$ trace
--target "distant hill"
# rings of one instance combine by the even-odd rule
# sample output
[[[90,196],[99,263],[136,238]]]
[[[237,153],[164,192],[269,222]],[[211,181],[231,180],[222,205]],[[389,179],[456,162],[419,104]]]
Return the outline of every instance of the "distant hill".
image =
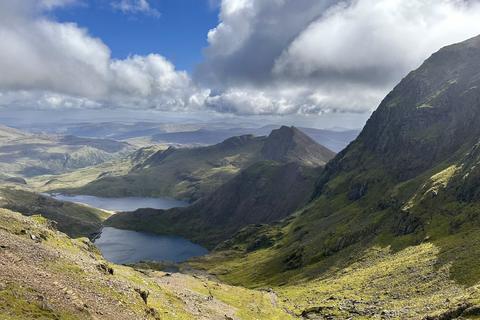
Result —
[[[161,143],[192,144],[201,144],[208,145],[218,143],[230,137],[248,134],[252,134],[258,136],[268,135],[271,131],[279,128],[279,126],[271,125],[258,128],[243,128],[221,129],[214,130],[206,129],[201,129],[194,131],[164,133],[160,133],[153,136],[151,140]],[[337,131],[308,128],[297,128],[305,133],[319,144],[324,146],[335,152],[339,152],[358,136],[359,130],[353,130]]]
[[[294,161],[306,166],[322,166],[336,154],[331,151],[319,145],[299,130],[292,127],[283,127],[274,131],[267,137],[257,137],[250,135],[233,137],[213,146],[179,149],[171,147],[166,150],[156,152],[133,166],[126,175],[115,175],[105,174],[98,179],[80,188],[62,191],[66,192],[96,195],[101,196],[168,196],[193,201],[210,194],[241,171],[257,162],[267,160],[275,160],[281,163],[285,163]]]
[[[142,146],[153,144],[161,144],[191,146],[202,146],[218,144],[231,137],[245,135],[266,136],[273,130],[280,128],[280,125],[268,125],[261,127],[256,127],[250,124],[236,125],[224,123],[196,123],[186,124],[143,122],[132,123],[112,122],[103,122],[99,123],[75,123],[43,124],[32,124],[25,128],[32,132],[65,135],[70,135],[89,138],[118,140],[138,143]],[[318,143],[335,152],[339,152],[358,136],[360,130],[337,129],[333,130],[298,127],[301,131],[305,133]]]
[[[53,136],[41,134],[33,134],[24,132],[3,126],[0,126],[0,171],[7,176],[28,178],[41,175],[50,174],[59,174],[81,168],[99,164],[112,159],[126,155],[135,149],[127,143],[104,139],[98,139],[80,138],[72,136]]]

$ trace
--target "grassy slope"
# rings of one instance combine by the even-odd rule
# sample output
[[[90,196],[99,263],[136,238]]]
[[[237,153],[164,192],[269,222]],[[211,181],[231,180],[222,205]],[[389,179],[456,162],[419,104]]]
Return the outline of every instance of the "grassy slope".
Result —
[[[58,175],[44,175],[28,179],[28,185],[34,190],[42,192],[66,192],[71,189],[78,189],[102,177],[113,176],[113,177],[125,175],[131,170],[131,168],[147,158],[156,152],[164,150],[168,147],[160,145],[141,148],[129,156],[123,157],[94,166],[83,168],[70,172]]]
[[[104,211],[78,204],[60,201],[31,192],[12,188],[2,188],[0,191],[0,207],[10,209],[21,213],[27,216],[40,214],[45,217],[54,221],[57,223],[57,228],[72,237],[93,237],[101,230],[103,221],[111,215]]]
[[[73,240],[50,228],[46,220],[37,216],[29,218],[7,210],[0,209],[0,310],[0,319],[127,319],[219,319],[289,319],[293,318],[277,305],[276,297],[270,293],[229,286],[213,281],[201,276],[191,276],[180,274],[170,274],[148,270],[138,270],[128,267],[109,264],[100,256],[98,250],[86,239]],[[149,292],[147,303],[143,301],[139,292]],[[108,267],[113,271],[113,275],[108,272]]]
[[[78,189],[66,190],[70,192],[103,196],[168,196],[181,199],[195,200],[211,192],[226,181],[235,175],[238,171],[259,159],[259,150],[261,146],[261,140],[252,139],[247,142],[231,146],[220,145],[209,147],[186,149],[170,149],[156,154],[131,169],[128,174],[107,176],[101,178]]]
[[[73,240],[51,229],[46,220],[37,216],[28,218],[7,210],[0,210],[0,264],[0,319],[120,319],[226,319],[225,315],[237,319],[288,319],[302,316],[329,315],[341,320],[354,315],[354,319],[368,319],[380,314],[390,319],[419,319],[426,315],[438,315],[458,310],[471,318],[479,311],[480,293],[477,286],[465,287],[451,280],[449,276],[450,266],[438,266],[439,249],[436,245],[425,243],[395,252],[387,248],[373,247],[362,253],[361,258],[347,268],[339,270],[333,268],[316,280],[281,286],[270,292],[251,290],[227,285],[199,276],[176,274],[169,276],[163,272],[148,270],[138,270],[128,267],[108,264],[86,239]],[[144,303],[136,289],[149,292],[148,303]],[[113,275],[108,274],[100,266],[113,268]]]

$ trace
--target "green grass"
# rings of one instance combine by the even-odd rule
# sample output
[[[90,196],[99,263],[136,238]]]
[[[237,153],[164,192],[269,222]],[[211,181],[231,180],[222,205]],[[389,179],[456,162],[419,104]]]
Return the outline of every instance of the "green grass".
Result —
[[[80,194],[88,194],[107,197],[126,196],[148,196],[157,197],[166,196],[181,199],[196,200],[212,192],[244,168],[260,159],[259,151],[262,145],[260,140],[253,139],[244,143],[234,146],[217,145],[208,147],[176,149],[175,151],[168,150],[163,153],[150,154],[140,160],[125,164],[130,168],[126,171],[107,170],[112,173],[98,178],[80,186],[62,186],[57,191]],[[64,182],[71,179],[63,178]]]

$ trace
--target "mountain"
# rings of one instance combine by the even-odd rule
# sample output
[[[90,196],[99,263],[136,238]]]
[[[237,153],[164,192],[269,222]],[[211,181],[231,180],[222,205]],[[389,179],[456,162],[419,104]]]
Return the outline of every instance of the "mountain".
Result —
[[[480,52],[480,36],[461,43],[446,47],[431,56],[421,67],[404,78],[387,96],[369,120],[358,138],[328,164],[318,180],[314,200],[291,217],[270,226],[247,227],[219,248],[216,253],[192,265],[198,268],[204,268],[227,282],[251,287],[276,286],[297,305],[297,311],[307,318],[369,318],[380,314],[387,318],[416,319],[440,319],[467,318],[480,315],[480,270],[477,265],[480,258],[480,170]],[[261,236],[268,245],[253,251],[249,250]]]
[[[147,138],[156,134],[165,133],[176,132],[193,131],[198,130],[204,126],[200,124],[164,123],[141,121],[143,122],[133,122],[112,121],[108,122],[65,122],[59,123],[55,122],[49,123],[14,123],[20,129],[39,134],[67,135],[71,135],[80,137],[102,139],[125,140],[136,138]]]
[[[326,164],[326,162],[334,156],[334,152],[319,144],[295,127],[289,127],[283,126],[277,130],[273,130],[266,140],[262,148],[261,153],[264,159],[275,161],[282,163],[294,162],[309,166],[317,166]]]
[[[176,208],[168,210],[141,209],[131,213],[118,213],[106,221],[106,225],[126,229],[139,230],[165,234],[181,235],[211,248],[228,239],[236,232],[247,225],[269,223],[286,217],[305,204],[310,200],[315,188],[315,183],[322,169],[321,167],[308,167],[295,162],[283,164],[273,161],[260,161],[243,170],[236,176],[209,195],[186,208]]]
[[[123,175],[103,175],[98,179],[78,189],[62,190],[66,192],[104,196],[166,196],[194,201],[210,194],[223,184],[235,176],[242,170],[260,161],[273,160],[283,163],[294,161],[307,166],[322,166],[334,156],[333,152],[317,144],[302,132],[293,127],[283,127],[274,131],[267,137],[258,137],[247,135],[230,138],[216,145],[204,147],[190,148],[177,148],[171,147],[166,150],[158,151],[132,167],[128,173]]]
[[[28,186],[34,191],[48,193],[63,192],[63,190],[69,190],[83,187],[89,183],[102,177],[113,176],[119,176],[126,175],[131,169],[144,161],[149,157],[158,151],[165,150],[164,146],[155,145],[138,149],[138,150],[125,156],[120,156],[112,160],[93,166],[82,168],[62,174],[38,176],[34,177],[28,179]]]
[[[134,151],[133,147],[125,142],[121,142],[105,139],[96,139],[80,138],[72,136],[67,136],[36,134],[27,133],[14,129],[3,126],[0,126],[0,172],[13,178],[30,178],[36,176],[47,174],[59,174],[77,169],[99,164],[127,154]]]

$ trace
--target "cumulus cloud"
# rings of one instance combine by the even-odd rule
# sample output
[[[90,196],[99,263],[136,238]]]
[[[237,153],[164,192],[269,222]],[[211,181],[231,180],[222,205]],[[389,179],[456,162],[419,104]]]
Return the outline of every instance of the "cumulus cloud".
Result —
[[[361,88],[349,86],[344,88],[343,94],[337,95],[336,89],[330,89],[327,87],[317,90],[308,86],[291,84],[287,85],[283,84],[278,86],[248,87],[250,86],[229,88],[220,93],[212,94],[205,100],[205,105],[209,108],[224,113],[230,113],[242,115],[280,115],[303,114],[321,114],[338,112],[359,113],[363,113],[372,100],[376,99],[380,94],[377,90],[366,87]],[[362,91],[362,95],[358,96],[357,91]]]
[[[480,7],[478,3],[465,2],[453,0],[390,0],[386,1],[370,0],[360,0],[349,4],[342,3],[329,9],[322,18],[309,25],[290,45],[277,60],[274,69],[274,73],[302,77],[320,77],[324,75],[328,78],[343,78],[361,82],[368,81],[381,84],[386,81],[390,82],[399,78],[408,70],[416,66],[438,48],[477,35],[480,31]]]
[[[254,82],[269,81],[271,77],[271,73],[275,60],[298,34],[303,31],[308,23],[322,15],[325,10],[335,0],[274,0],[270,1],[252,0],[223,0],[221,4],[220,17],[220,23],[208,33],[209,46],[205,51],[206,59],[197,71],[197,78],[212,85],[223,84],[234,85],[240,82]]]
[[[158,17],[160,16],[160,12],[156,9],[151,6],[148,0],[116,0],[111,3],[112,7],[115,9],[127,14],[144,14],[153,16]],[[49,0],[54,1],[56,0]]]
[[[72,23],[61,23],[47,19],[33,1],[18,2],[11,0],[5,0],[0,3],[0,40],[4,45],[0,51],[0,104],[4,106],[23,105],[42,107],[50,106],[55,108],[66,107],[111,107],[148,108],[166,110],[187,110],[200,107],[208,92],[200,89],[193,83],[187,73],[176,70],[173,64],[158,53],[145,56],[132,56],[123,60],[112,59],[109,48],[100,40],[89,35],[87,31]]]
[[[418,66],[431,54],[443,46],[472,37],[480,33],[480,6],[477,0],[358,0],[341,1],[275,0],[269,2],[257,0],[223,0],[221,4],[220,24],[208,34],[209,47],[205,50],[206,60],[197,70],[196,79],[211,86],[216,94],[209,99],[210,106],[222,111],[231,111],[239,113],[292,113],[352,112],[368,112],[375,108],[385,94],[407,73]]]

